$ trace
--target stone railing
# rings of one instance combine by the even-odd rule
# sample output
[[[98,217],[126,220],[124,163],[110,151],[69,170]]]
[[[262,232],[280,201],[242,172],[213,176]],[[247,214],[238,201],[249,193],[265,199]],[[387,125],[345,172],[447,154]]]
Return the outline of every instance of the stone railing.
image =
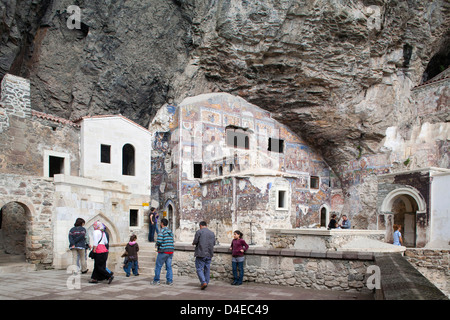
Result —
[[[404,247],[401,248],[384,243],[385,230],[337,229],[330,230],[317,228],[306,228],[302,229],[266,229],[266,237],[271,247],[276,248],[290,248],[321,251],[329,250],[358,251],[372,251],[379,252],[384,250],[389,252],[398,251],[404,251]]]
[[[337,290],[353,292],[373,292],[365,286],[367,268],[373,264],[374,254],[367,252],[338,252],[334,250],[321,251],[256,247],[251,246],[246,253],[246,259],[244,265],[244,281],[278,285],[282,285],[324,290]],[[173,260],[174,273],[178,275],[196,277],[194,253],[194,249],[192,245],[177,243],[175,247],[175,256]],[[216,246],[211,268],[211,278],[227,281],[232,281],[231,252],[228,246]]]

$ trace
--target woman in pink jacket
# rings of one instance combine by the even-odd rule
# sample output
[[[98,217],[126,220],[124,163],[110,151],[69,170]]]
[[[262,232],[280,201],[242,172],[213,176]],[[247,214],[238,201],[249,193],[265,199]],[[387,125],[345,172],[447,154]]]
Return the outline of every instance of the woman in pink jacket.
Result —
[[[244,255],[245,251],[247,251],[249,246],[243,238],[242,240],[243,234],[239,230],[235,230],[233,235],[233,239],[231,245],[230,250],[232,250],[232,267],[234,280],[232,285],[241,285],[243,281],[244,271],[244,266],[243,268],[245,258]],[[239,275],[238,273],[239,270]]]

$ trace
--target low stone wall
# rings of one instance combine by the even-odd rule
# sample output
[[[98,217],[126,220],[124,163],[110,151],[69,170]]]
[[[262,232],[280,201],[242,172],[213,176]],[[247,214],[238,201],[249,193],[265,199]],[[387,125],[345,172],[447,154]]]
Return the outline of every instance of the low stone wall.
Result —
[[[407,248],[404,255],[407,260],[428,279],[445,294],[450,298],[450,249],[435,249],[413,248]]]
[[[367,268],[373,264],[373,253],[367,253],[326,251],[310,251],[291,249],[279,249],[256,247],[250,247],[246,254],[246,259],[244,265],[244,281],[278,285],[283,285],[324,290],[338,290],[352,292],[372,292],[365,285]],[[182,276],[189,276],[197,278],[195,268],[194,247],[190,245],[176,244],[176,250],[173,265],[175,274]],[[227,246],[216,246],[211,268],[211,278],[232,282],[231,254]]]
[[[369,239],[373,240],[384,241],[386,231],[382,230],[337,229],[330,230],[317,228],[301,229],[267,229],[266,232],[268,242],[271,247],[276,248],[290,248],[312,250],[320,251],[327,250],[338,250],[354,240]]]

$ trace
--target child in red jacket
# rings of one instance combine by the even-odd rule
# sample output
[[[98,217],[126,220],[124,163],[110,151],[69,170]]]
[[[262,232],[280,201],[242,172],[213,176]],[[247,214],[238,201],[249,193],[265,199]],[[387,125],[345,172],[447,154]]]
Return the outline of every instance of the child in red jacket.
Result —
[[[235,230],[233,235],[233,239],[231,245],[230,250],[232,250],[232,267],[234,279],[232,285],[241,285],[243,280],[244,273],[244,269],[243,267],[245,258],[244,255],[245,251],[247,251],[249,246],[243,238],[242,240],[243,234],[239,230]],[[237,274],[239,270],[239,275]]]

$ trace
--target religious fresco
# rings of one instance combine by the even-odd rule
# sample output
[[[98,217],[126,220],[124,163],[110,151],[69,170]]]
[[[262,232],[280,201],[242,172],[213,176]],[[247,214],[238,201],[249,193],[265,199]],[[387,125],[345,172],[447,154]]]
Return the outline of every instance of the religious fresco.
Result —
[[[326,203],[330,208],[331,192],[329,187],[330,179],[330,169],[320,156],[307,146],[304,141],[282,124],[271,118],[270,113],[251,104],[240,98],[225,94],[209,94],[202,100],[200,96],[179,105],[176,119],[181,127],[173,138],[178,141],[173,153],[179,153],[176,176],[181,187],[179,191],[180,219],[190,221],[201,218],[211,221],[220,221],[221,226],[231,226],[240,222],[254,221],[256,229],[262,229],[275,226],[288,228],[308,225],[319,221],[319,210]],[[229,125],[233,128],[242,128],[240,132],[248,137],[249,145],[248,149],[227,145],[227,134],[226,129]],[[284,145],[283,152],[268,151],[268,138],[283,140]],[[286,200],[288,204],[282,211],[276,208],[278,190],[287,190]],[[309,181],[311,175],[320,176],[321,184],[317,190],[310,190]],[[163,136],[155,136],[155,143],[159,149],[166,150]],[[155,159],[154,167],[155,173],[164,166],[163,159]],[[194,163],[201,165],[201,178],[194,178]],[[162,179],[155,178],[153,182],[158,183]],[[255,177],[254,173],[263,173]],[[290,174],[285,179],[283,174]]]

